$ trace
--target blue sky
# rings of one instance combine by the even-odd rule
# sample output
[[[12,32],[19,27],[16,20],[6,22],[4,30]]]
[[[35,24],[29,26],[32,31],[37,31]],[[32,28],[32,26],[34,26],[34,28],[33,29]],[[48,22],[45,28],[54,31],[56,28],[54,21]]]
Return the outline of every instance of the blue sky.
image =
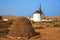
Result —
[[[9,15],[22,16],[29,16],[33,14],[33,12],[39,8],[41,2],[41,4],[43,13],[47,16],[51,16],[60,15],[60,0],[0,0],[0,15]]]

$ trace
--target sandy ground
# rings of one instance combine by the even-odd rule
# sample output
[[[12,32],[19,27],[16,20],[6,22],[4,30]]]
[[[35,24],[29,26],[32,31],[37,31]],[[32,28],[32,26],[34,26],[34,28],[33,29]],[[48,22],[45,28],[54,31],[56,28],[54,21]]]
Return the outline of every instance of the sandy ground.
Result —
[[[27,38],[22,39],[24,38],[19,39],[15,39],[5,38],[1,38],[0,36],[0,40],[60,40],[60,28],[58,27],[54,27],[56,28],[52,28],[40,29],[35,29],[36,32],[40,33],[40,34],[30,38],[31,39],[25,39]]]
[[[49,28],[45,29],[38,29],[35,31],[40,32],[40,35],[39,40],[60,40],[60,28]]]
[[[11,39],[7,37],[0,37],[0,40],[60,40],[60,22],[54,22],[54,23],[43,23],[38,25],[38,26],[44,27],[44,28],[38,28],[34,30],[40,34],[30,38],[30,39],[26,39],[26,38],[14,39],[15,38]],[[8,17],[8,16],[7,17],[4,16],[3,18],[9,18],[9,19],[13,19],[15,16],[14,17]],[[57,25],[57,23],[58,23],[58,27],[57,26],[56,27],[51,27],[54,26],[55,24]],[[57,16],[57,17],[52,17],[52,18],[60,18],[60,16],[59,17]],[[49,28],[46,28],[46,27],[49,27]],[[50,17],[48,17],[49,19]],[[35,27],[36,25],[34,26]],[[45,26],[47,26],[45,27]],[[53,24],[53,25],[52,25]],[[4,25],[3,25],[4,26]],[[42,25],[42,26],[41,25]],[[8,26],[7,26],[8,27]]]

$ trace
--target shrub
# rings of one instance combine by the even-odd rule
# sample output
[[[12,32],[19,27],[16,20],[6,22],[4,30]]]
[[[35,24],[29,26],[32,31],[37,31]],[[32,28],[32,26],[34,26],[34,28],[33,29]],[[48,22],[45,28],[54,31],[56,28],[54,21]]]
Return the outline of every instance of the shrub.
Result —
[[[55,24],[54,27],[60,27],[60,24]]]

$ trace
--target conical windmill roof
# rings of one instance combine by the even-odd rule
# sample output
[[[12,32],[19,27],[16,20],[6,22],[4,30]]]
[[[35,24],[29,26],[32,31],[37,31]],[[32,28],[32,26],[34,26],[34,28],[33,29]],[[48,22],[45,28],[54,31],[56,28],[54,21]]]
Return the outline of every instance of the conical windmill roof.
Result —
[[[37,10],[33,13],[40,13],[40,10]]]
[[[33,13],[36,14],[41,14],[43,12],[41,10],[37,10]]]

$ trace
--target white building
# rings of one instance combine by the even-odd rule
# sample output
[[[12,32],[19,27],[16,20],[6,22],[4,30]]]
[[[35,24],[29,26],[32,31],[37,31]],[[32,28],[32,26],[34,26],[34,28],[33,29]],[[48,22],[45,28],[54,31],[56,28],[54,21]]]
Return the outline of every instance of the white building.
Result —
[[[10,19],[3,19],[3,21],[8,21]]]
[[[41,15],[40,10],[36,10],[33,15],[32,21],[33,20],[35,22],[40,22],[41,20]]]

